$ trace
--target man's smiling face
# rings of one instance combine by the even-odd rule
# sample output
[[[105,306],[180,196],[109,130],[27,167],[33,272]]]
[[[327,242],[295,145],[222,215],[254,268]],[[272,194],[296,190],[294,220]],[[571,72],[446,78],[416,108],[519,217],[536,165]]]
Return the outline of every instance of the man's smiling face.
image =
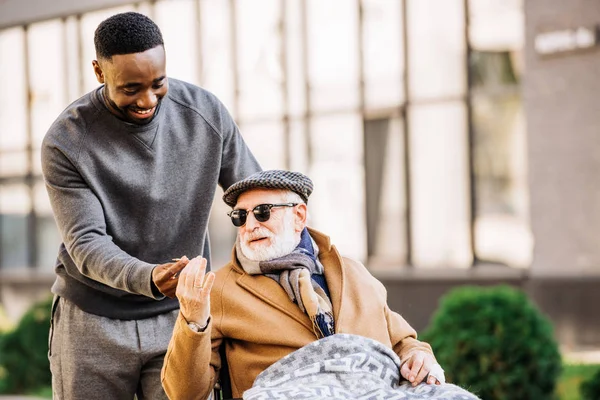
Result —
[[[164,46],[158,46],[143,52],[113,56],[109,59],[93,60],[94,71],[99,82],[105,84],[104,95],[107,105],[111,112],[125,121],[137,124],[145,124],[151,121],[156,113],[161,100],[168,92],[168,81],[166,75],[166,59]]]

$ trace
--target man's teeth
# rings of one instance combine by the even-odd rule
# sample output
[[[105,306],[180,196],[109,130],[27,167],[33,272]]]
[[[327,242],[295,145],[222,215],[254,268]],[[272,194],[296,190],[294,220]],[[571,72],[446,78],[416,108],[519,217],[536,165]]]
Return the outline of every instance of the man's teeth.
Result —
[[[154,109],[149,109],[147,110],[136,110],[135,113],[140,114],[144,114],[142,115],[148,114]]]

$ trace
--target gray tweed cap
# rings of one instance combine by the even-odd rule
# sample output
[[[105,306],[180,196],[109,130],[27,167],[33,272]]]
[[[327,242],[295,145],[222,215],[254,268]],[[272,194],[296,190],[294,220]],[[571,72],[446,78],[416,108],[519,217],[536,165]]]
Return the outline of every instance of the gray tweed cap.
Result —
[[[261,188],[272,189],[278,189],[289,190],[295,192],[306,202],[313,190],[313,183],[310,178],[298,172],[282,170],[268,170],[256,173],[246,178],[231,185],[225,192],[223,196],[224,202],[231,207],[234,207],[240,194],[251,189]]]

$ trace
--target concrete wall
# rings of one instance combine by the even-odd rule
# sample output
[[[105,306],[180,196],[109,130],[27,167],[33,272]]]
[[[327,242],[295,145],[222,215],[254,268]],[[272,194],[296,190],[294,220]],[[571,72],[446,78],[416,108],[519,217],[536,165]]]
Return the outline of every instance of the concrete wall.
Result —
[[[441,297],[454,288],[464,285],[487,286],[499,284],[507,284],[523,290],[538,308],[553,324],[555,337],[564,351],[573,352],[600,348],[600,318],[597,318],[597,304],[600,304],[600,277],[553,277],[549,278],[533,277],[526,271],[521,271],[504,267],[480,266],[471,270],[403,271],[376,275],[384,284],[388,291],[388,302],[391,309],[398,312],[419,332],[428,326],[432,316],[438,307]]]
[[[31,269],[22,268],[17,270],[0,271],[0,304],[9,319],[15,322],[23,315],[34,302],[42,300],[51,295],[50,290],[56,276],[51,271],[43,272]]]
[[[538,53],[534,47],[536,35],[545,32],[593,26],[600,23],[600,2],[587,0],[525,0],[526,32],[524,94],[527,120],[531,221],[535,241],[534,260],[531,269],[532,276],[596,276],[600,275],[600,146],[600,47],[545,56]]]
[[[419,332],[428,326],[432,316],[438,307],[441,297],[454,288],[463,285],[489,286],[499,284],[507,284],[524,290],[541,311],[552,321],[556,337],[562,348],[567,351],[576,351],[594,349],[600,349],[600,320],[597,316],[597,306],[600,302],[600,277],[531,277],[528,271],[496,266],[479,266],[469,270],[455,269],[428,270],[399,268],[393,271],[373,273],[382,281],[388,292],[388,302],[391,309],[398,312]],[[13,273],[7,272],[0,274],[0,303],[5,309],[10,319],[16,321],[34,301],[40,300],[48,296],[54,277],[52,273],[48,272],[43,274],[27,270],[20,270]]]

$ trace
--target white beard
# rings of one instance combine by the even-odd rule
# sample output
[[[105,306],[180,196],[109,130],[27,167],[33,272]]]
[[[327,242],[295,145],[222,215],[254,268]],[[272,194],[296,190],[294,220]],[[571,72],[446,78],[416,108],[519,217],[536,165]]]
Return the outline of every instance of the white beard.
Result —
[[[281,257],[290,253],[296,248],[300,241],[300,236],[296,234],[294,227],[292,223],[286,223],[284,230],[281,234],[277,235],[265,228],[261,227],[250,233],[240,236],[240,247],[244,256],[250,260],[259,262],[266,261]],[[255,244],[252,249],[248,244],[252,239],[269,236],[271,244]]]

